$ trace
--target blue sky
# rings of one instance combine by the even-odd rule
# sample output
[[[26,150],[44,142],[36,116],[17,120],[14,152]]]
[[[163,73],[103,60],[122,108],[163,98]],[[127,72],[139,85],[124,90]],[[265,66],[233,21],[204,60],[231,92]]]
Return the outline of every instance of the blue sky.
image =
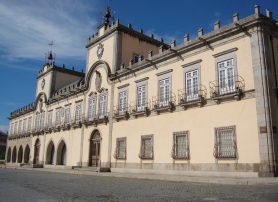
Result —
[[[106,5],[108,0],[101,1],[93,0],[65,0],[61,1],[51,0],[0,0],[0,84],[1,88],[0,101],[0,130],[7,130],[9,122],[7,118],[10,112],[30,103],[35,99],[36,77],[38,71],[44,63],[45,54],[49,49],[48,43],[52,40],[56,43],[53,48],[56,54],[56,64],[65,64],[67,68],[74,66],[78,69],[85,69],[86,50],[85,45],[86,39],[91,35],[96,32],[96,28],[100,22]],[[273,11],[274,18],[278,20],[278,0],[200,0],[196,1],[192,0],[130,0],[126,1],[120,0],[111,0],[110,5],[115,17],[120,19],[121,23],[126,24],[131,23],[135,29],[144,29],[145,33],[149,34],[153,33],[157,37],[162,37],[168,42],[175,39],[180,43],[183,39],[184,34],[188,33],[193,39],[196,35],[198,28],[203,27],[205,32],[212,31],[214,21],[219,19],[222,26],[231,22],[233,13],[239,12],[241,18],[250,15],[254,12],[254,5],[257,4],[261,6],[262,14],[268,8]]]

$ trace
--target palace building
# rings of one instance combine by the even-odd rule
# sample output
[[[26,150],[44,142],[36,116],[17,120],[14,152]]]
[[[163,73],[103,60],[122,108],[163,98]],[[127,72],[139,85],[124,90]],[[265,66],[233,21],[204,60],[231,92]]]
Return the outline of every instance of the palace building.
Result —
[[[52,168],[89,169],[101,171],[167,173],[181,173],[193,175],[253,176],[275,176],[277,172],[278,144],[277,132],[278,116],[278,24],[272,17],[272,12],[268,10],[262,15],[259,6],[255,6],[254,14],[240,20],[238,12],[233,15],[231,24],[221,26],[219,21],[215,22],[213,31],[206,33],[200,28],[197,34],[197,38],[191,39],[186,34],[182,44],[171,43],[167,44],[161,39],[146,35],[143,30],[135,30],[130,23],[127,27],[118,21],[111,21],[109,9],[106,10],[105,20],[96,33],[89,38],[86,45],[87,51],[86,72],[81,72],[57,66],[54,61],[52,51],[48,55],[48,61],[38,73],[36,94],[34,103],[10,113],[10,126],[6,156],[7,166],[26,166]]]

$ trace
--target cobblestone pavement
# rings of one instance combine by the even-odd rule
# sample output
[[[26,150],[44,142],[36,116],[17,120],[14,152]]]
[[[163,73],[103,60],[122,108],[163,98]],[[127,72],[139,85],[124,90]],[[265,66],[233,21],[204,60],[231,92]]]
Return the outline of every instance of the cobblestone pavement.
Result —
[[[278,201],[278,185],[223,185],[203,183],[179,182],[172,182],[153,180],[132,179],[100,176],[91,176],[77,175],[58,173],[9,169],[0,169],[0,201],[6,202],[13,201],[39,201],[43,202],[70,201],[155,201],[261,201]]]

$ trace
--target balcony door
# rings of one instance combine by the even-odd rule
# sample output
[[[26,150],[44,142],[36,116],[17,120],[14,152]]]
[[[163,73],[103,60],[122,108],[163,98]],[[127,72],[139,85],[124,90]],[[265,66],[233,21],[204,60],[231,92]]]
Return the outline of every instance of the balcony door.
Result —
[[[218,71],[219,81],[218,79],[219,85],[219,93],[222,94],[229,93],[235,91],[235,72],[234,63],[234,59],[231,59],[218,63]]]
[[[160,107],[167,106],[169,105],[170,97],[170,78],[166,78],[159,81],[159,103]]]
[[[125,90],[119,93],[119,114],[124,114],[125,112],[126,110],[127,112],[127,90]]]
[[[146,105],[146,85],[141,85],[143,86],[138,86],[137,89],[137,111],[143,111],[145,109]]]
[[[198,70],[192,70],[194,71],[187,72],[185,76],[186,78],[186,92],[185,97],[186,95],[186,100],[189,101],[193,100],[198,99],[198,95],[199,87],[198,82],[199,84],[199,74]]]

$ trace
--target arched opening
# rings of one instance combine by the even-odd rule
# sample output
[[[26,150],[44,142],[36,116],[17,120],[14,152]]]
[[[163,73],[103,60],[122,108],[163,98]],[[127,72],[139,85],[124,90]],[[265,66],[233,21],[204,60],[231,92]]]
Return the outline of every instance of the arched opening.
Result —
[[[47,149],[46,158],[46,164],[52,164],[53,166],[54,162],[54,158],[55,148],[53,142],[51,141],[48,145]]]
[[[97,167],[99,166],[100,156],[101,137],[100,134],[98,130],[94,130],[90,138],[89,142],[90,146],[89,155],[89,161],[88,165],[91,166]]]
[[[25,148],[24,153],[24,163],[29,163],[30,153],[30,148],[28,144]]]
[[[12,163],[16,163],[17,151],[16,147],[14,147],[12,153]]]
[[[18,157],[17,161],[18,163],[22,163],[23,155],[23,149],[21,145],[18,151]]]
[[[62,140],[59,145],[57,149],[57,165],[66,165],[67,154],[67,150],[65,142]]]
[[[34,156],[33,163],[35,164],[39,164],[39,160],[40,146],[40,141],[41,140],[37,139],[34,146]]]
[[[9,146],[7,154],[7,162],[11,162],[11,148]]]

